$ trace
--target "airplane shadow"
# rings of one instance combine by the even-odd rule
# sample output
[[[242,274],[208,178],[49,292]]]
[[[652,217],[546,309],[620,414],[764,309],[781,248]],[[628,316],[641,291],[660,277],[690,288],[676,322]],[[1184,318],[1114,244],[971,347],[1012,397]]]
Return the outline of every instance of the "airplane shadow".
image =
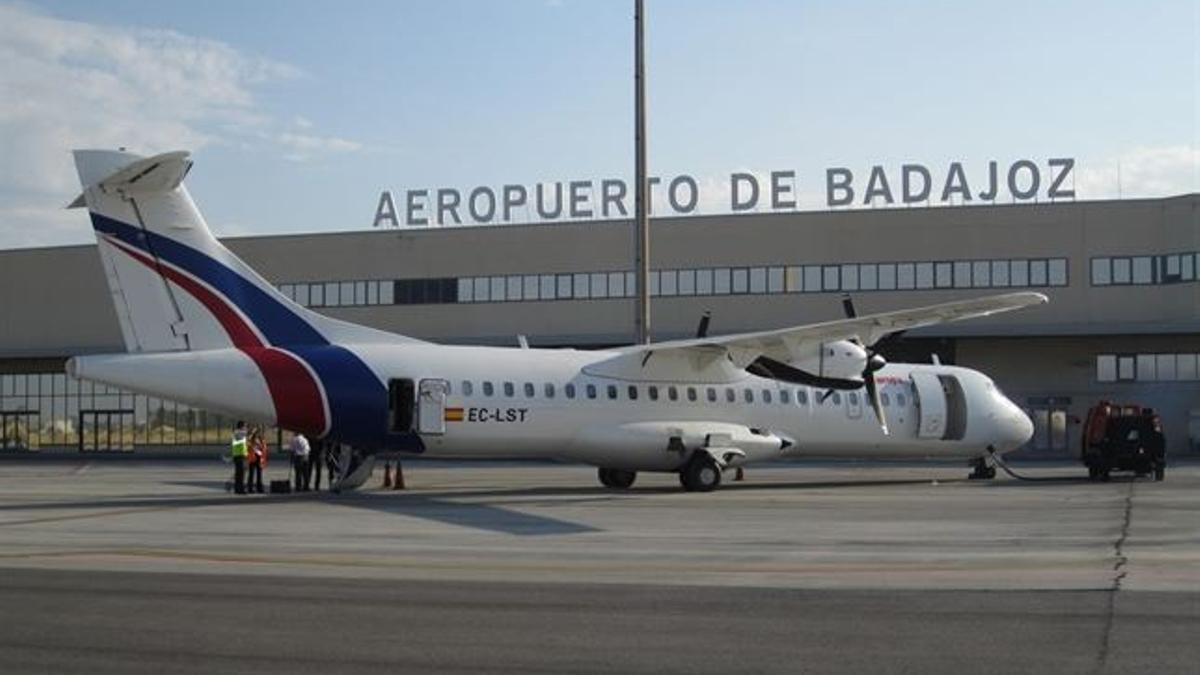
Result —
[[[627,490],[612,490],[596,485],[556,486],[431,491],[421,491],[420,495],[434,497],[472,497],[476,498],[531,497],[566,497],[571,496],[592,497],[596,499],[580,501],[608,501],[642,495],[677,494],[681,496],[689,494],[676,485],[635,486]],[[763,490],[806,490],[913,485],[929,485],[934,478],[907,479],[783,482],[778,481],[764,482],[723,482],[716,492],[758,491]],[[936,479],[940,484],[969,482],[964,478],[956,479]]]
[[[92,498],[69,501],[0,504],[0,513],[56,511],[150,509],[161,510],[229,506],[244,508],[265,506],[282,501],[315,501],[392,515],[413,517],[466,528],[520,536],[548,536],[591,533],[603,530],[589,525],[512,509],[512,505],[610,503],[650,495],[690,495],[672,484],[637,487],[624,491],[615,491],[596,485],[586,485],[469,489],[411,489],[404,491],[356,491],[337,494],[326,492],[295,493],[283,495],[234,495],[225,493],[225,480],[169,481],[163,484],[202,489],[218,494],[171,496],[141,494],[110,498]],[[925,478],[818,481],[726,481],[717,492],[798,491],[929,485],[936,477]],[[1064,476],[1034,480],[970,481],[965,478],[936,478],[938,484],[967,484],[1006,489],[1019,489],[1044,484],[1102,484],[1083,477]],[[1146,480],[1131,476],[1119,475],[1112,478],[1113,484]],[[37,518],[1,523],[0,527],[35,523]],[[491,503],[468,502],[463,499],[485,499]]]
[[[96,516],[107,515],[107,511],[137,509],[181,509],[220,506],[259,507],[282,501],[319,501],[346,507],[364,509],[382,513],[420,518],[457,526],[520,536],[539,536],[573,534],[601,531],[591,526],[550,517],[531,514],[494,505],[451,501],[452,496],[466,496],[461,493],[427,494],[409,492],[394,493],[347,492],[339,494],[317,491],[282,495],[234,495],[225,493],[225,480],[208,481],[172,481],[164,484],[198,488],[222,493],[210,496],[153,496],[147,495],[14,504],[0,504],[0,512],[18,513],[27,512],[101,510]],[[39,518],[0,522],[0,527],[35,524]]]
[[[456,526],[520,536],[540,536],[577,534],[601,531],[597,528],[580,523],[517,511],[489,504],[463,503],[420,493],[381,493],[356,492],[340,494],[330,502],[341,506],[424,519]]]

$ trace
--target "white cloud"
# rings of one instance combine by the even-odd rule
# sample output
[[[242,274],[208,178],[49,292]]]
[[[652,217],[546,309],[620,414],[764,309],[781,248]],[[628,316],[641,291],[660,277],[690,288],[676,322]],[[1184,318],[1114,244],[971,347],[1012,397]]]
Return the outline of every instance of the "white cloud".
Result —
[[[0,5],[0,124],[0,247],[84,240],[85,229],[79,236],[64,236],[56,224],[79,222],[76,217],[55,212],[79,190],[69,150],[84,147],[127,147],[143,154],[182,148],[194,150],[216,143],[258,148],[265,146],[283,156],[308,158],[319,153],[355,151],[362,146],[352,141],[315,134],[310,121],[297,115],[289,124],[273,119],[256,101],[255,88],[264,83],[303,76],[294,66],[243,53],[227,44],[170,31],[89,24],[46,16],[24,6]],[[46,227],[36,236],[28,230]]]
[[[279,144],[288,150],[284,157],[292,161],[304,161],[316,154],[355,152],[362,149],[362,144],[354,141],[336,137],[325,137],[293,132],[284,132],[277,135],[275,139]]]
[[[1200,191],[1200,150],[1184,145],[1139,147],[1097,161],[1079,160],[1076,191],[1078,199],[1105,199],[1167,196]]]

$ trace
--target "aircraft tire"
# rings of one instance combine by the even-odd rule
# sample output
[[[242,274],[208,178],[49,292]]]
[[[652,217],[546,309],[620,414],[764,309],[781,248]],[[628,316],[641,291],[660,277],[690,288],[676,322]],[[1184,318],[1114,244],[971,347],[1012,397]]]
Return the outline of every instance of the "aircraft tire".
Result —
[[[599,468],[598,475],[601,484],[608,488],[621,490],[630,488],[636,480],[637,473],[633,471],[605,468]]]
[[[707,492],[715,490],[721,483],[721,470],[710,457],[698,453],[693,458],[680,472],[680,481],[686,491],[695,492]]]

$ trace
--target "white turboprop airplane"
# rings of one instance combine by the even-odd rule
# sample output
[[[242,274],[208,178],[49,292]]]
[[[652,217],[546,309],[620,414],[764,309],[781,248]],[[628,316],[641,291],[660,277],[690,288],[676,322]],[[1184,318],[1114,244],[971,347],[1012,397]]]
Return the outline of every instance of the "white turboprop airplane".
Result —
[[[145,157],[118,151],[83,150],[73,153],[84,192],[70,205],[88,207],[127,353],[77,356],[66,364],[71,375],[262,422],[340,444],[338,488],[354,488],[368,479],[375,452],[397,451],[435,456],[489,455],[550,457],[594,464],[605,487],[629,488],[639,471],[675,472],[686,490],[716,489],[726,468],[785,457],[959,458],[987,472],[987,453],[1011,451],[1031,438],[1031,420],[979,371],[936,364],[887,364],[872,348],[883,337],[912,328],[994,314],[1048,301],[1039,293],[1014,293],[858,317],[848,304],[846,319],[782,329],[590,351],[439,345],[329,318],[291,302],[213,237],[182,182],[192,164],[186,151]]]

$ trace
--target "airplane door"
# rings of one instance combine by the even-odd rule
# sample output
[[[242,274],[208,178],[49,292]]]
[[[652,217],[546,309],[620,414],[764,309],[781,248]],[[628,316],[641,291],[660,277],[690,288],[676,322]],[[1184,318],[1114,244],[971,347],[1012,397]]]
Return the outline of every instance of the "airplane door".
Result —
[[[935,374],[920,371],[911,373],[916,395],[916,401],[919,411],[919,419],[918,438],[934,438],[941,439],[945,431],[947,410],[946,400],[941,382]]]
[[[418,401],[418,431],[423,434],[434,434],[439,435],[445,433],[445,414],[446,400],[449,387],[448,381],[439,379],[425,379],[420,381]]]

